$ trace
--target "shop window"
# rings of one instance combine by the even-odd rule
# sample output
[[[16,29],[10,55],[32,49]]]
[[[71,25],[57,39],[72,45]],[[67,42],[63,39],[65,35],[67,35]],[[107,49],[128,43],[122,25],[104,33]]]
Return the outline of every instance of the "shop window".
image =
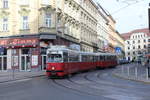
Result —
[[[17,54],[17,49],[12,49],[12,53],[13,55]]]
[[[0,55],[7,55],[7,49],[2,47],[0,49]]]
[[[31,50],[27,49],[22,49],[22,54],[29,54],[30,52],[29,51]]]
[[[46,54],[47,49],[45,48],[41,48],[41,54],[47,55]]]

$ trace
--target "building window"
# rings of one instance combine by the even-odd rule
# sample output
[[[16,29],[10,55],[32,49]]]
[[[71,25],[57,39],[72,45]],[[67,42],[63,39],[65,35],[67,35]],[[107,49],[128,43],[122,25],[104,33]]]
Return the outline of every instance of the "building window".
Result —
[[[129,43],[131,42],[127,41],[128,44],[131,44]]]
[[[133,41],[133,45],[135,42],[136,41]]]
[[[20,0],[20,5],[29,5],[29,0]]]
[[[49,0],[42,0],[42,4],[47,5],[49,5],[50,1],[49,3]]]
[[[145,38],[144,40],[144,44],[146,42]]]
[[[51,15],[46,15],[45,18],[45,23],[46,27],[51,27]]]
[[[22,29],[24,30],[29,29],[28,16],[22,16]]]
[[[128,47],[128,51],[130,48],[131,47]]]
[[[8,0],[3,0],[3,8],[8,8]]]
[[[138,40],[138,43],[140,43],[140,40]]]
[[[133,49],[135,49],[135,46],[133,46]]]
[[[148,39],[148,42],[150,42],[150,39]]]
[[[128,55],[130,55],[130,52],[128,52]]]
[[[144,45],[144,48],[146,48],[146,45]]]
[[[8,18],[3,18],[2,32],[3,31],[8,31]]]
[[[140,49],[141,48],[139,44],[138,49]]]
[[[128,57],[128,61],[130,61],[130,57]]]
[[[135,51],[133,51],[133,55],[135,55]]]

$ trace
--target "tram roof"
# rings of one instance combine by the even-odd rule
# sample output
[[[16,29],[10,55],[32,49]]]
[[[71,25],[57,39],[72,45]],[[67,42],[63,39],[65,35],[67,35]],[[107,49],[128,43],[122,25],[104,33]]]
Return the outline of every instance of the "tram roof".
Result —
[[[84,52],[83,51],[79,52],[80,54],[85,55],[96,55],[96,53],[90,52]]]
[[[97,55],[104,55],[107,56],[105,55],[111,56],[115,56],[117,54],[111,53],[97,53]]]
[[[61,46],[63,47],[60,46],[60,47],[55,46],[57,47],[53,47],[46,50],[49,51],[63,51],[68,52],[66,51],[71,52],[78,52],[80,51],[73,50],[66,47]]]

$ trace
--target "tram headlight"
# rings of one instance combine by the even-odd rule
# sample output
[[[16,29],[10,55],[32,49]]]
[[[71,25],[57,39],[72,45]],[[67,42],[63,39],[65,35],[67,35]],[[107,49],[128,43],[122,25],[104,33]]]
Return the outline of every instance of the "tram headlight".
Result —
[[[55,70],[55,67],[52,67],[52,70]]]

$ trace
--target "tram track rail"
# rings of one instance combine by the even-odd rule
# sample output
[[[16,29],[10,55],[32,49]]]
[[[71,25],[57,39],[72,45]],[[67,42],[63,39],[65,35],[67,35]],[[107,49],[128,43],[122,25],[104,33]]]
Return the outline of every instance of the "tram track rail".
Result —
[[[73,88],[67,86],[67,84],[62,84],[58,82],[54,79],[53,78],[53,82],[57,85],[70,90],[75,91],[79,93],[85,94],[91,96],[99,96],[101,95],[92,94],[94,93],[85,92],[85,91]],[[79,85],[79,84],[72,82],[73,83],[77,85]],[[69,81],[71,82],[70,79]]]
[[[134,87],[126,86],[124,87],[123,85],[115,84],[111,83],[113,82],[109,83],[107,79],[106,81],[108,82],[99,82],[102,80],[99,78],[104,77],[103,75],[104,73],[102,69],[102,72],[98,71],[88,72],[80,74],[77,74],[80,76],[77,76],[77,80],[76,80],[76,76],[70,78],[64,79],[63,78],[63,82],[64,80],[66,81],[62,83],[61,80],[53,79],[53,82],[57,85],[70,90],[75,91],[79,93],[85,94],[91,96],[101,96],[106,97],[105,93],[106,95],[106,93],[110,93],[112,92],[108,92],[108,90],[103,87],[103,86],[107,86],[107,85],[111,87],[109,88],[113,87],[117,87],[118,89],[116,90],[121,91],[126,93],[129,92],[125,89],[129,88],[133,88]],[[96,81],[95,79],[91,79],[92,76],[89,75],[93,75],[95,77],[96,75],[96,79],[100,79]],[[81,82],[81,84],[79,81],[81,77],[81,81],[85,81],[86,84],[85,84]],[[144,95],[143,92],[142,95]],[[73,79],[74,77],[75,79]],[[102,84],[102,88],[101,87]],[[134,90],[133,92],[135,92]],[[97,87],[99,88],[96,88]]]

